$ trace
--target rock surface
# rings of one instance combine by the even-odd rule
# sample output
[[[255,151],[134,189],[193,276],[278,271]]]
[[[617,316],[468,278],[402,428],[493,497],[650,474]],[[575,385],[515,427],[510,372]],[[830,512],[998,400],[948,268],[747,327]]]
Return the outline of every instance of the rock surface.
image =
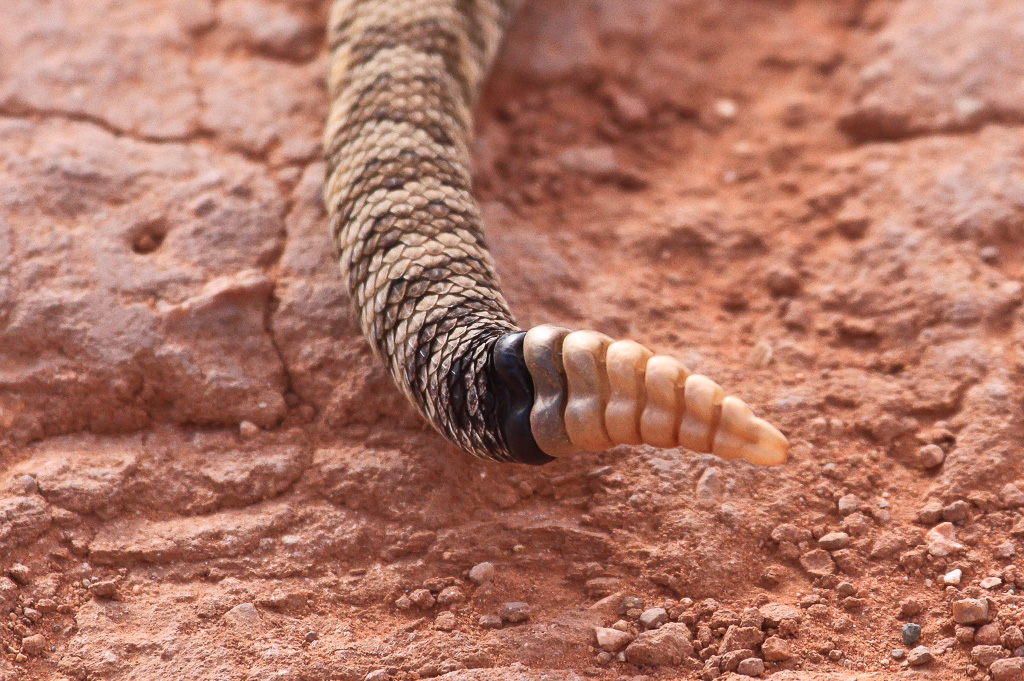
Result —
[[[676,623],[669,623],[656,630],[644,632],[638,635],[635,640],[626,647],[625,656],[630,663],[640,666],[650,666],[657,667],[661,666],[678,665],[685,659],[694,653],[689,630],[685,625]]]
[[[859,74],[859,93],[854,106],[843,121],[846,128],[860,138],[889,139],[931,132],[972,129],[994,120],[1024,121],[1024,9],[1012,1],[982,4],[966,0],[949,0],[939,3],[922,0],[902,2],[892,19],[874,40],[874,53]]]

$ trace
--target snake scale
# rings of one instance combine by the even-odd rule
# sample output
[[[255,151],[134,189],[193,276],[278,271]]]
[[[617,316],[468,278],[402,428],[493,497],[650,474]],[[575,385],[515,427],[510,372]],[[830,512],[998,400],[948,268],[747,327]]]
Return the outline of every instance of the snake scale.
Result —
[[[785,461],[789,444],[781,433],[705,376],[693,374],[674,358],[655,354],[631,340],[615,341],[595,331],[573,331],[550,325],[520,330],[500,290],[494,263],[485,243],[478,204],[472,193],[469,146],[473,125],[472,113],[483,82],[518,0],[335,0],[329,20],[330,108],[324,137],[328,171],[325,199],[341,271],[367,340],[402,392],[445,438],[473,455],[498,461],[541,464],[578,450],[599,451],[622,443],[677,447],[770,466]]]

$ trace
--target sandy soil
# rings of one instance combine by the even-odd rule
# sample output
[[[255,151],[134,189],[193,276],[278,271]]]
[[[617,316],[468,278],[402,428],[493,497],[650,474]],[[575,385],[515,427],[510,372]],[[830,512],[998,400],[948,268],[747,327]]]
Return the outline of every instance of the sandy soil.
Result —
[[[781,426],[794,442],[790,464],[770,471],[680,452],[628,447],[532,468],[481,463],[455,451],[422,424],[375,364],[357,331],[336,274],[320,202],[326,0],[3,0],[0,39],[0,646],[0,679],[525,680],[713,678],[739,669],[778,680],[1024,678],[1024,606],[1016,563],[1024,531],[1022,388],[1024,384],[1024,10],[1016,0],[557,0],[537,2],[520,17],[482,104],[475,157],[489,231],[509,296],[524,325],[552,321],[638,339],[715,378]],[[908,622],[921,625],[920,642],[905,645],[900,634]]]

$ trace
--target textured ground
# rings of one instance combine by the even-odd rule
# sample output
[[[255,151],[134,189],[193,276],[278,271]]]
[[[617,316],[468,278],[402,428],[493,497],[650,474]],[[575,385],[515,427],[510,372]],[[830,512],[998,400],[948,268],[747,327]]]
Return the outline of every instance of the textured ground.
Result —
[[[1022,389],[1024,385],[1024,10],[1016,0],[556,0],[534,3],[517,24],[481,109],[475,156],[492,245],[521,323],[556,322],[638,339],[712,376],[784,428],[794,444],[789,465],[767,471],[681,452],[626,447],[533,469],[471,461],[426,429],[373,362],[352,320],[335,269],[320,202],[323,174],[318,142],[325,106],[322,29],[327,0],[3,0],[0,45],[0,597],[0,680],[27,679],[457,679],[462,681],[711,678],[755,657],[776,680],[1024,677],[1012,656],[1024,642],[1024,605],[1014,564],[1024,536]],[[598,649],[593,628],[614,624],[637,636],[641,611],[660,606],[678,623],[645,635],[619,659]],[[912,621],[934,660],[903,673],[901,628]],[[509,601],[528,603],[528,621],[482,628]],[[467,572],[483,560],[494,564],[494,579],[477,586]]]

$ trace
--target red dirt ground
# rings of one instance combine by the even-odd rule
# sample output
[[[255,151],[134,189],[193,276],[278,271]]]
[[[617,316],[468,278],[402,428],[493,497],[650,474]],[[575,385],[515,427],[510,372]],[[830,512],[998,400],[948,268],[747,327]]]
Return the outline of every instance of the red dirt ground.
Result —
[[[610,0],[534,2],[519,18],[484,96],[475,151],[480,196],[508,295],[523,325],[551,322],[637,339],[713,377],[783,428],[793,443],[791,462],[774,470],[646,446],[580,455],[541,468],[489,465],[451,449],[403,402],[360,338],[336,272],[321,205],[325,0],[98,0],[92,2],[5,0],[0,59],[0,612],[0,679],[507,680],[711,679],[741,667],[778,680],[1024,678],[1024,598],[1017,594],[1024,505],[1024,312],[1024,11],[1015,0]],[[599,649],[594,630],[618,622],[635,643],[620,658]],[[507,602],[526,602],[528,620],[483,627]],[[676,624],[641,635],[640,613],[656,606]],[[906,623],[921,624],[920,643],[905,647],[900,632]],[[494,578],[477,586],[468,570],[488,560]],[[987,613],[959,625],[965,598]]]

